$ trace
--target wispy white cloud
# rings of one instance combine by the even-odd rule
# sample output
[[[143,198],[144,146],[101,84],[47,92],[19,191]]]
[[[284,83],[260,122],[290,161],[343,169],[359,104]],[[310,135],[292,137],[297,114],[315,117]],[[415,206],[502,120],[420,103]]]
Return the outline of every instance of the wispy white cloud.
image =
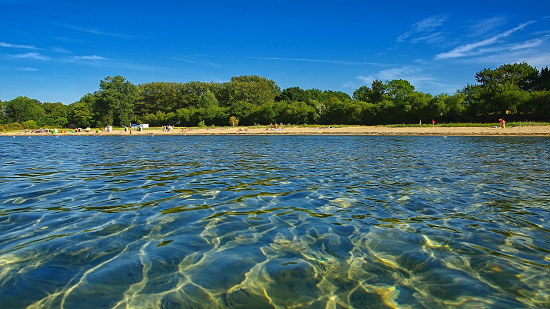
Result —
[[[68,63],[85,66],[104,68],[113,69],[127,69],[143,71],[166,71],[168,68],[163,68],[153,65],[143,65],[144,61],[137,63],[132,62],[127,59],[115,58],[107,58],[102,56],[94,55],[88,55],[86,56],[78,56],[59,58],[58,61]]]
[[[39,50],[40,49],[35,46],[31,45],[29,45],[13,44],[4,42],[0,42],[0,47],[12,48],[23,49]]]
[[[537,36],[543,36],[550,35],[550,30],[543,30],[539,31],[536,31],[531,33],[532,35]]]
[[[55,46],[57,47],[52,47],[50,50],[55,53],[64,54],[69,54],[72,52],[62,47]]]
[[[47,55],[42,54],[34,52],[26,53],[12,55],[10,56],[14,58],[25,59],[38,60],[47,61],[70,62],[86,62],[104,60],[109,60],[109,59],[101,56],[95,55],[74,56],[66,57],[61,57],[53,58]]]
[[[50,52],[58,54],[70,54],[70,51],[62,47],[57,46],[45,48],[39,48],[35,46],[31,45],[21,45],[13,44],[2,42],[0,42],[0,47],[3,47],[19,49],[29,49],[33,50],[40,51]],[[52,57],[36,52],[29,52],[27,53],[23,53],[15,55],[12,55],[12,57],[19,58],[23,58],[39,60],[52,60]]]
[[[362,85],[366,85],[370,86],[374,80],[389,81],[399,79],[403,79],[409,81],[417,90],[434,94],[445,93],[451,93],[460,87],[460,85],[448,83],[436,77],[431,73],[426,71],[426,67],[417,65],[403,65],[405,66],[394,67],[376,72],[368,75],[360,75],[355,77],[355,81],[346,83],[342,87],[355,89]]]
[[[545,67],[547,67],[550,62],[550,52],[548,51],[542,51],[539,53],[527,55],[526,55],[517,60],[507,62],[510,63],[515,63],[524,62],[529,63],[529,64],[540,68]]]
[[[544,40],[543,38],[538,38],[534,39],[512,45],[509,49],[513,51],[517,50],[534,48],[537,47],[541,46],[543,44]]]
[[[21,67],[16,69],[19,71],[28,72],[34,72],[39,71],[39,69],[30,67]]]
[[[192,57],[192,59],[188,57],[184,58],[180,57],[164,57],[167,59],[175,60],[175,61],[188,63],[197,65],[206,66],[217,68],[221,68],[221,66],[215,63],[207,61],[196,59],[196,57]]]
[[[504,32],[498,34],[486,39],[476,42],[466,44],[459,46],[455,48],[450,51],[442,53],[436,55],[435,59],[444,59],[465,57],[470,56],[474,56],[486,53],[488,50],[483,48],[485,48],[500,42],[504,39],[512,35],[512,34],[525,28],[536,21],[528,21],[530,22],[523,23],[515,27]]]
[[[66,42],[75,43],[82,43],[87,42],[84,40],[71,38],[63,36],[57,36],[59,37],[55,37],[55,40]]]
[[[77,56],[73,57],[73,59],[78,60],[107,60],[107,58],[101,56],[93,55],[88,55],[86,56]]]
[[[408,41],[414,43],[424,41],[432,43],[442,40],[444,38],[444,34],[439,30],[442,25],[447,21],[447,16],[439,15],[427,17],[411,25],[410,29],[404,33],[398,36],[396,40],[398,42],[403,42]]]
[[[105,31],[94,28],[88,27],[83,27],[67,24],[63,24],[64,27],[81,32],[97,35],[102,36],[112,37],[124,39],[132,39],[137,37],[133,35],[110,32]]]
[[[504,63],[518,63],[525,62],[539,68],[548,66],[550,62],[550,46],[543,45],[538,48],[530,48],[511,50],[507,50],[504,52],[498,52],[484,55],[476,58],[468,59],[469,62],[479,64],[488,65],[500,65]]]
[[[336,60],[319,59],[297,58],[273,57],[235,57],[241,59],[251,59],[266,60],[285,61],[308,62],[333,64],[359,66],[387,66],[387,64],[376,63],[372,62],[360,62],[356,61]]]
[[[365,84],[369,84],[376,80],[388,81],[398,79],[403,79],[408,80],[411,84],[416,85],[428,82],[431,82],[435,80],[435,78],[425,73],[421,67],[408,65],[406,66],[396,67],[380,71],[370,75],[365,76],[360,74],[357,78]]]
[[[467,33],[471,36],[477,37],[478,36],[486,35],[489,33],[494,32],[505,24],[507,18],[501,17],[492,17],[494,18],[489,18],[478,21],[471,25],[467,28],[468,32]]]
[[[18,58],[25,59],[42,60],[44,61],[51,60],[51,57],[38,53],[30,52],[32,53],[26,53],[22,54],[12,55],[13,57]]]

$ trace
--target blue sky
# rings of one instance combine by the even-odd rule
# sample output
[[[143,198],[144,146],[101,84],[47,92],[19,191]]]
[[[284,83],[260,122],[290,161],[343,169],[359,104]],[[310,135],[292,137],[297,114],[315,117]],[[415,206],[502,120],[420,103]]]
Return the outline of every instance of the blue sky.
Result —
[[[436,94],[446,92],[451,93],[474,81],[475,73],[486,67],[495,68],[502,64],[525,61],[538,68],[550,66],[550,0],[412,1],[334,1],[330,0],[230,1],[112,1],[0,0],[0,100],[5,101],[20,96],[27,96],[45,102],[60,102],[69,104],[98,89],[100,80],[107,76],[122,75],[135,84],[157,81],[209,81],[222,82],[239,75],[259,75],[272,79],[282,88],[297,86],[307,89],[336,90],[351,93],[362,85],[370,85],[373,79],[407,79],[420,91]]]

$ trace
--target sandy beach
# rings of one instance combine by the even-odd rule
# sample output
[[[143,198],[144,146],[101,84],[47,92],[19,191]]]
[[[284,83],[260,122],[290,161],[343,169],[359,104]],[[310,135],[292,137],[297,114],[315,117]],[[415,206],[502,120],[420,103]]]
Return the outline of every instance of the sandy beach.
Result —
[[[176,128],[169,132],[165,132],[160,128],[153,128],[140,131],[125,132],[119,129],[112,132],[104,132],[100,133],[90,132],[71,133],[70,129],[56,135],[78,136],[93,135],[99,136],[116,135],[141,136],[146,135],[420,135],[453,136],[550,136],[550,126],[522,126],[508,127],[504,129],[497,127],[447,127],[426,125],[419,127],[398,127],[376,126],[355,126],[333,127],[329,126],[309,127],[291,126],[283,129],[271,130],[265,127],[227,127],[205,128]],[[5,132],[0,134],[0,136],[35,136],[54,135],[50,133],[32,133],[20,131],[21,132]]]

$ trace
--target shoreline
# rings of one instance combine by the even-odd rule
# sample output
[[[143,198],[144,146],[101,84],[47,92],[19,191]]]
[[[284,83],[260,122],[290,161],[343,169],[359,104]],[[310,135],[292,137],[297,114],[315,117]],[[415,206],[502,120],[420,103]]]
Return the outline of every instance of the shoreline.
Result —
[[[149,136],[153,135],[166,136],[177,135],[175,136],[188,135],[352,135],[385,136],[546,136],[550,137],[550,126],[522,126],[508,127],[504,129],[492,127],[443,127],[427,125],[419,127],[398,127],[376,126],[355,126],[333,127],[329,126],[307,127],[292,126],[277,130],[269,130],[264,127],[227,127],[205,128],[177,128],[169,132],[165,132],[161,129],[147,129],[140,131],[125,132],[119,129],[112,132],[104,132],[100,133],[88,132],[71,133],[70,131],[63,133],[57,133],[3,132],[0,136],[10,136],[14,137],[19,136],[76,136]]]

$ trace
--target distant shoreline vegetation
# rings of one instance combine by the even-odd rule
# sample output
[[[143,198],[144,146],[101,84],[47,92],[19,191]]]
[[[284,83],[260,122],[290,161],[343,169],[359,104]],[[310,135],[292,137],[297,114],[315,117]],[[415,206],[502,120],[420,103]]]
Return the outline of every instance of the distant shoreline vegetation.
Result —
[[[504,117],[507,121],[550,121],[550,71],[547,66],[540,71],[526,63],[504,64],[496,69],[485,69],[475,74],[476,84],[467,85],[452,95],[446,94],[433,95],[417,91],[407,80],[373,81],[371,86],[361,86],[350,96],[344,92],[293,87],[281,90],[273,80],[253,75],[232,77],[229,82],[154,82],[135,85],[121,76],[107,77],[100,82],[99,90],[85,95],[78,101],[69,105],[58,103],[45,103],[23,96],[4,102],[0,101],[0,131],[46,127],[68,128],[79,127],[129,126],[133,123],[147,123],[153,126],[207,126],[248,125],[276,123],[331,125],[372,125],[429,123],[433,120],[437,123],[464,123],[495,122]]]

